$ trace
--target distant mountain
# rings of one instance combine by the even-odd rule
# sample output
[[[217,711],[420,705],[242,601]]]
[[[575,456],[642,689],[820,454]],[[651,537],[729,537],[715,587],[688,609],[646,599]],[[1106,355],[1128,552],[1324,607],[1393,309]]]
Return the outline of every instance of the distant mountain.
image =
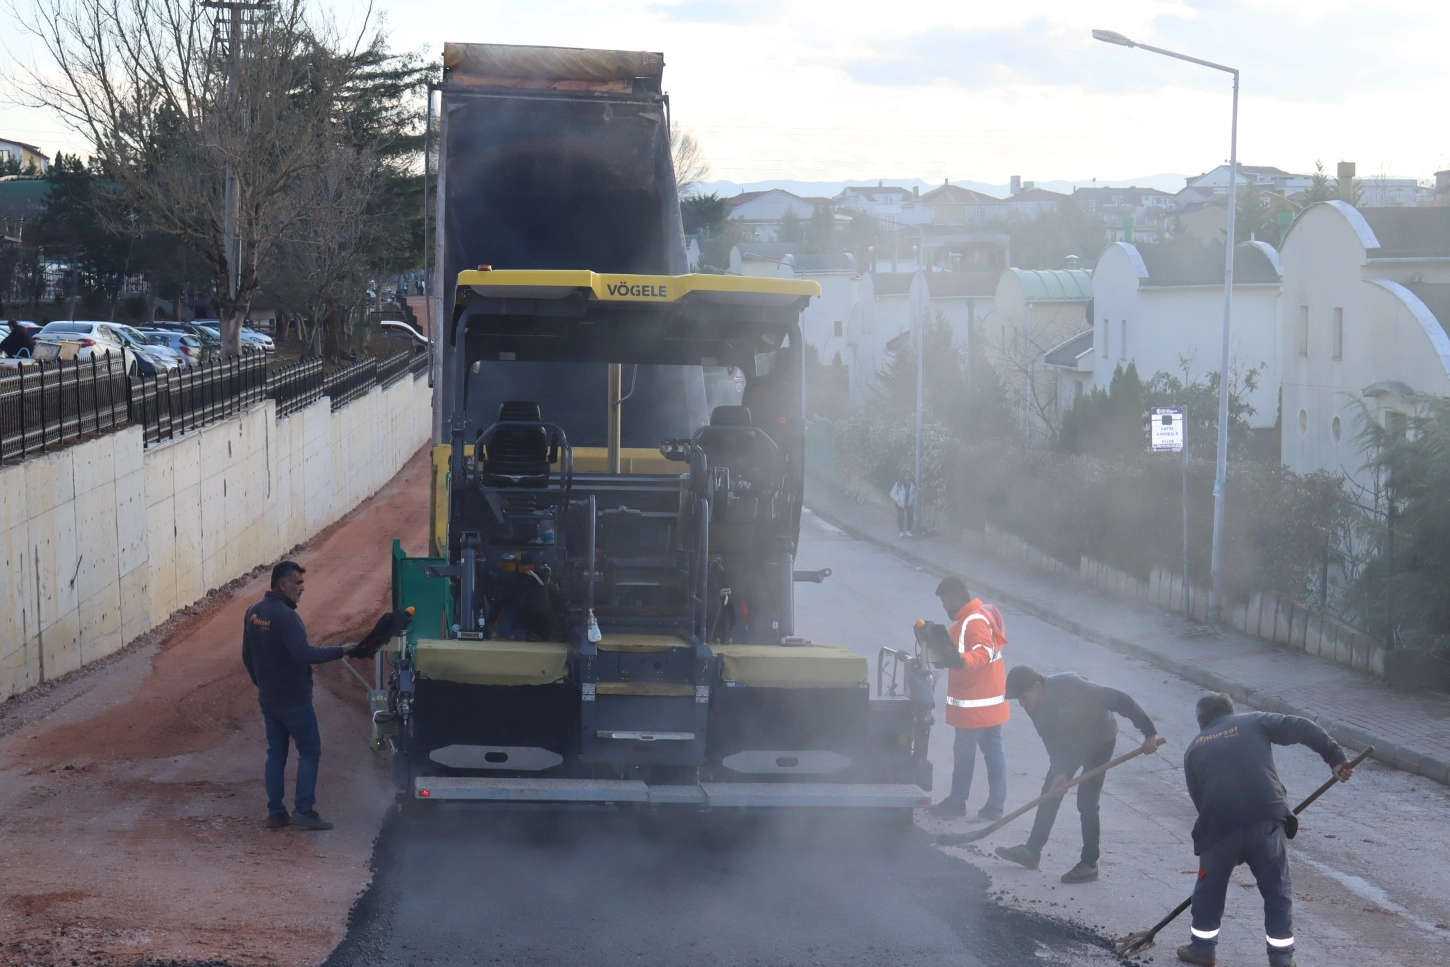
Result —
[[[939,186],[920,179],[869,178],[850,181],[814,181],[780,180],[740,183],[727,180],[705,181],[696,186],[694,192],[702,194],[716,193],[724,198],[746,191],[782,189],[803,197],[834,197],[847,186],[883,185],[918,189],[925,192]],[[1175,173],[1161,173],[1122,180],[1036,180],[1035,187],[1069,194],[1077,187],[1148,187],[1176,193],[1186,185],[1186,176]],[[997,197],[1007,197],[1011,186],[1005,184],[991,184],[965,179],[951,179],[951,183]]]

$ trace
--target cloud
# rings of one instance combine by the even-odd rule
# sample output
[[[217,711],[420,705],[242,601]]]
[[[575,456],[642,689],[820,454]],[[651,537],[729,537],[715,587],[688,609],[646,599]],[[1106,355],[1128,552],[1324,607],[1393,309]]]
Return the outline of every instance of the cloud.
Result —
[[[706,23],[732,25],[742,25],[760,22],[769,18],[772,7],[762,0],[684,0],[684,2],[665,4],[653,4],[646,8],[648,14],[662,19],[688,23]]]
[[[1441,71],[1427,49],[1418,47],[1405,19],[1365,16],[1334,11],[1315,16],[1296,6],[1203,0],[1156,18],[1132,39],[1238,67],[1245,93],[1293,102],[1338,103],[1358,93],[1415,87]],[[875,57],[860,58],[846,65],[849,76],[863,84],[892,86],[945,85],[976,91],[1023,85],[1117,93],[1146,93],[1172,87],[1210,88],[1222,86],[1223,77],[1141,51],[1113,48],[1091,41],[1088,30],[1035,19],[1011,27],[943,27],[915,32],[878,48]]]

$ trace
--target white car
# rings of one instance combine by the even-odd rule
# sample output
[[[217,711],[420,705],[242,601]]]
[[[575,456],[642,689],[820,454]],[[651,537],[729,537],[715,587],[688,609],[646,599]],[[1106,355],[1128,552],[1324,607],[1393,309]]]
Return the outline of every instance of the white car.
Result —
[[[118,324],[108,322],[86,321],[55,321],[44,326],[34,337],[36,343],[49,343],[58,345],[73,344],[77,347],[73,359],[89,359],[96,356],[118,355],[123,359],[128,371],[137,365],[135,355],[128,346],[126,340],[118,331]]]

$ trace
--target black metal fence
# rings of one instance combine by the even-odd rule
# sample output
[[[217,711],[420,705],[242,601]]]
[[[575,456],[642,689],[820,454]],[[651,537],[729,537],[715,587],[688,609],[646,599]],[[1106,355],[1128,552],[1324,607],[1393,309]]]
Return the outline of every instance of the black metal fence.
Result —
[[[222,360],[193,368],[164,371],[153,376],[135,375],[128,380],[128,388],[131,422],[142,426],[144,445],[149,446],[223,419],[264,400],[268,383],[265,360],[259,353],[238,359]]]
[[[129,417],[127,381],[124,366],[118,354],[67,361],[34,362],[0,368],[0,461],[14,459],[64,445],[83,436],[98,434],[127,424]]]
[[[420,376],[428,372],[428,354],[398,353],[381,360],[370,357],[325,374],[320,360],[312,359],[269,373],[261,356],[219,361],[191,369],[148,376],[127,374],[118,356],[59,362],[36,362],[0,369],[0,461],[13,460],[130,424],[142,426],[144,446],[151,446],[230,416],[265,399],[275,399],[278,417],[290,415],[328,395],[334,411],[361,397],[375,386],[388,387],[408,375]]]

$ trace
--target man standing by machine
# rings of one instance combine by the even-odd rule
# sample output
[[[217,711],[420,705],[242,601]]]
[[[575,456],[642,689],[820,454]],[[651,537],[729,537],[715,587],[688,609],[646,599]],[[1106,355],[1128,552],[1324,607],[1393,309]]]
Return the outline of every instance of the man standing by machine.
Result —
[[[1164,743],[1150,718],[1135,700],[1120,690],[1093,683],[1072,672],[1045,677],[1026,665],[1015,666],[1007,673],[1005,695],[1022,703],[1049,752],[1050,764],[1041,792],[1054,795],[1037,809],[1033,827],[1026,844],[995,849],[998,856],[1030,869],[1036,869],[1056,818],[1067,784],[1080,771],[1090,771],[1112,759],[1118,728],[1114,714],[1129,718],[1144,735],[1143,751],[1152,753]],[[1079,863],[1060,878],[1067,884],[1097,881],[1100,846],[1099,800],[1105,777],[1101,775],[1077,785],[1077,804],[1081,820],[1083,844]]]
[[[315,789],[321,754],[320,732],[312,700],[313,684],[312,665],[341,659],[345,655],[369,658],[381,644],[381,636],[391,616],[384,616],[373,634],[357,645],[316,647],[308,643],[306,627],[295,611],[304,589],[305,567],[286,559],[273,567],[270,588],[261,601],[249,608],[244,619],[243,661],[250,678],[256,686],[267,737],[265,780],[268,799],[268,829],[281,829],[291,825],[310,830],[329,830],[333,826],[315,811]],[[285,769],[290,743],[295,744],[299,756],[293,810],[290,818],[285,806]]]
[[[1192,899],[1191,941],[1177,949],[1179,960],[1202,967],[1213,967],[1228,881],[1236,865],[1247,862],[1264,900],[1267,951],[1270,967],[1293,967],[1292,892],[1286,842],[1296,834],[1299,822],[1290,808],[1274,762],[1272,745],[1305,745],[1319,754],[1340,781],[1348,781],[1354,770],[1342,748],[1317,724],[1299,716],[1254,712],[1237,713],[1229,696],[1212,692],[1199,699],[1196,710],[1201,731],[1189,745],[1184,758],[1185,780],[1199,815],[1192,832],[1195,853],[1201,861]]]
[[[986,767],[989,791],[987,802],[975,815],[979,821],[991,821],[1001,818],[1006,798],[1006,764],[1001,725],[1010,718],[1010,707],[1005,696],[1006,673],[1001,651],[1007,643],[1000,611],[972,596],[961,578],[951,576],[941,582],[935,591],[952,623],[949,632],[952,650],[947,652],[948,682],[946,704],[946,723],[955,729],[953,771],[950,794],[927,810],[930,815],[948,817],[964,816],[974,774],[976,751],[980,747]]]

